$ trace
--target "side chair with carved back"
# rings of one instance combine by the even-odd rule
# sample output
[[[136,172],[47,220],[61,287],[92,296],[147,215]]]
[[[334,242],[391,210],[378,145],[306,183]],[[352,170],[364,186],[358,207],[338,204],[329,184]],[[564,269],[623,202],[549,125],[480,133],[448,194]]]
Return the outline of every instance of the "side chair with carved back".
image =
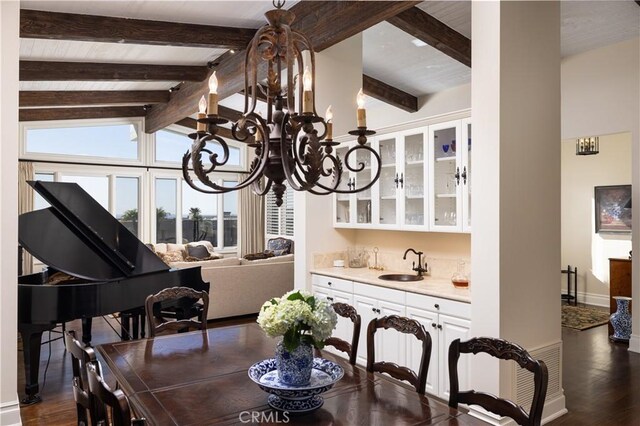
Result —
[[[399,380],[405,380],[414,386],[417,392],[421,394],[425,393],[426,382],[432,347],[431,337],[424,326],[414,319],[392,315],[379,318],[375,318],[369,323],[367,331],[367,371],[386,373],[392,377]],[[381,361],[376,362],[375,357],[375,334],[380,329],[388,329],[390,328],[402,333],[414,335],[422,344],[422,352],[420,366],[418,374],[406,367],[389,362]]]
[[[350,343],[340,338],[332,336],[325,340],[325,346],[332,346],[348,355],[350,364],[354,365],[356,364],[357,350],[359,345],[361,322],[361,317],[353,306],[345,303],[335,302],[332,306],[337,315],[344,318],[350,319],[353,325],[353,331],[352,338]]]
[[[525,349],[518,345],[501,339],[484,337],[480,337],[461,342],[459,338],[451,342],[449,349],[449,361],[450,392],[449,405],[456,409],[459,403],[470,405],[479,405],[485,409],[501,416],[510,417],[520,425],[531,426],[540,426],[542,413],[546,395],[548,382],[548,372],[544,361],[534,359]],[[531,407],[528,414],[523,407],[509,400],[497,397],[490,394],[473,390],[460,391],[457,370],[458,361],[461,353],[466,354],[470,353],[474,354],[485,353],[502,360],[513,360],[521,367],[530,371],[534,374],[534,390]]]

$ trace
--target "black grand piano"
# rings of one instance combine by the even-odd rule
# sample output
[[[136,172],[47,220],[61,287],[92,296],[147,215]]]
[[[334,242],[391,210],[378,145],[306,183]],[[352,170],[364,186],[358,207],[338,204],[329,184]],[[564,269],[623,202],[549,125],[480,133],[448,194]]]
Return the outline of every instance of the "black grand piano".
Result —
[[[45,271],[18,277],[18,330],[22,337],[25,372],[25,397],[21,402],[28,404],[40,401],[38,382],[42,332],[53,329],[56,324],[83,318],[83,341],[90,342],[90,318],[145,306],[146,297],[165,288],[176,286],[187,286],[200,291],[209,289],[209,284],[202,280],[200,267],[177,270],[171,269],[76,183],[34,181],[28,183],[50,203],[51,207],[23,214],[19,218],[19,243],[30,253],[49,267]],[[54,275],[68,277],[57,284],[47,284]]]

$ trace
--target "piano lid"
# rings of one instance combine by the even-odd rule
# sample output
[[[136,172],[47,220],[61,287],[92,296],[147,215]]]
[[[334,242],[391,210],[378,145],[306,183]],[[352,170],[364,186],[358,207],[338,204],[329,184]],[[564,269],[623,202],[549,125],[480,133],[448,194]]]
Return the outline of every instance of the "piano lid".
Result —
[[[29,181],[30,185],[51,204],[49,208],[26,213],[19,216],[19,243],[34,256],[44,263],[68,274],[89,280],[104,281],[114,280],[156,272],[169,270],[168,266],[163,262],[133,234],[76,183]]]

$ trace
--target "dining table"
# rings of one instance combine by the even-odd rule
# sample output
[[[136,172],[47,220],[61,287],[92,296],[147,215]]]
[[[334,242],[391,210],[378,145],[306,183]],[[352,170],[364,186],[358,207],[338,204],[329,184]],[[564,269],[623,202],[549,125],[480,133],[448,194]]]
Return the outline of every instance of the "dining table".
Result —
[[[201,425],[270,424],[311,425],[486,425],[482,421],[460,410],[449,407],[446,402],[429,395],[419,394],[411,387],[381,374],[368,372],[361,366],[349,364],[345,358],[323,351],[317,355],[340,365],[344,370],[344,375],[333,387],[321,395],[325,402],[319,409],[305,413],[282,412],[272,409],[267,402],[268,394],[249,378],[248,371],[253,364],[273,357],[277,340],[267,336],[257,324],[251,323],[168,335],[145,339],[114,342],[96,346],[97,351],[115,378],[119,388],[124,392],[137,416],[144,417],[149,425],[178,425],[182,426]]]

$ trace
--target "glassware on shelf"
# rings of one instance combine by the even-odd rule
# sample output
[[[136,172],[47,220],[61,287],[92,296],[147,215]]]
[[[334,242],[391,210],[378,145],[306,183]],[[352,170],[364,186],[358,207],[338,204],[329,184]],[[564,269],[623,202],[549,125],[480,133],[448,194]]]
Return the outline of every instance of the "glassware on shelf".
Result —
[[[469,285],[469,281],[470,281],[465,269],[466,263],[462,260],[458,260],[457,270],[452,276],[451,280],[454,287],[459,288],[467,288]]]
[[[456,152],[456,140],[454,140],[456,139],[452,140],[450,145],[452,152]]]
[[[444,144],[443,143],[442,148],[445,154],[448,153],[449,148],[449,144]]]

